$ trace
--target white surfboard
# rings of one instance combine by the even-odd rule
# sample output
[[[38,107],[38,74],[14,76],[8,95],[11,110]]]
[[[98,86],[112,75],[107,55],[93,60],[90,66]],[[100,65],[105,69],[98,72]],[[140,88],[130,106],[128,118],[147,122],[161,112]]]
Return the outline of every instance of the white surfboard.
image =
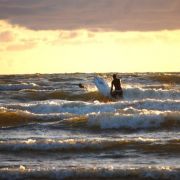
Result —
[[[110,92],[110,88],[107,83],[104,79],[99,77],[95,77],[94,80],[94,82],[97,88],[102,95],[106,97],[111,97]]]

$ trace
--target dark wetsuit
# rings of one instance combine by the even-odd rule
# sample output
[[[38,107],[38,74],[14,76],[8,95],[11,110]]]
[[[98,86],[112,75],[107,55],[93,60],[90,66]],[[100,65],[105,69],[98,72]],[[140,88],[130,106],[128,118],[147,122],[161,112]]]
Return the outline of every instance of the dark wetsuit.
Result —
[[[78,83],[79,88],[85,88],[84,85],[80,83],[79,85]]]
[[[113,80],[111,86],[111,94],[113,97],[117,97],[118,95],[118,97],[122,97],[123,93],[121,86],[121,84],[120,79],[116,78],[114,79]],[[113,85],[115,88],[114,92],[113,90],[112,92],[113,89]]]

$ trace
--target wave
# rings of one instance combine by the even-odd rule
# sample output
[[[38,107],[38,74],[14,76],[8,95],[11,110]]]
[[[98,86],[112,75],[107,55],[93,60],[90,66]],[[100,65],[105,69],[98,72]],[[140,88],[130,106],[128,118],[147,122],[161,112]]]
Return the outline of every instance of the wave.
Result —
[[[87,103],[85,104],[84,103],[80,104],[73,102],[73,104],[64,104],[61,101],[61,105],[52,104],[40,106],[33,105],[29,105],[23,106],[24,110],[13,109],[1,108],[0,111],[0,128],[15,127],[21,125],[29,124],[34,123],[41,123],[47,123],[45,125],[49,128],[55,128],[78,127],[81,129],[87,128],[90,129],[110,129],[135,130],[150,130],[180,128],[180,111],[158,111],[142,109],[141,110],[135,109],[131,107],[122,109],[116,109],[112,106],[107,106],[103,107],[96,105],[92,106],[88,106]],[[84,106],[86,105],[86,109]]]
[[[0,86],[0,90],[3,91],[18,91],[24,89],[29,89],[36,88],[39,86],[37,84],[33,83],[23,83],[19,84],[3,84],[5,85],[1,84]]]
[[[52,121],[61,120],[65,118],[71,118],[69,117],[74,116],[68,113],[48,114],[50,115],[44,114],[36,114],[28,112],[29,111],[16,110],[4,108],[1,107],[0,110],[0,127],[3,128],[15,127],[19,126],[24,125],[41,122]]]
[[[36,90],[30,89],[32,90],[27,89],[29,90],[24,90],[19,94],[13,95],[13,98],[17,99],[36,100],[46,100],[57,99],[73,101],[91,101],[98,100],[102,102],[113,101],[103,96],[98,92],[97,91],[91,92],[74,91],[73,93],[71,92],[64,91],[58,90]]]
[[[114,113],[93,113],[88,116],[88,124],[90,127],[94,127],[102,129],[120,129],[135,130],[140,129],[138,130],[146,129],[150,129],[148,130],[155,129],[163,129],[176,128],[180,128],[180,113],[178,112],[163,112],[155,111],[157,112],[151,111],[142,111],[139,113],[134,114],[130,114]]]
[[[53,100],[48,100],[46,101],[40,101],[28,103],[6,104],[1,107],[0,116],[0,127],[6,127],[29,123],[33,122],[58,121],[62,121],[60,125],[61,126],[63,122],[66,127],[69,122],[74,123],[78,122],[83,119],[84,124],[88,123],[87,124],[89,128],[112,129],[128,129],[132,130],[147,129],[161,129],[176,128],[180,128],[180,113],[180,101],[165,100],[167,101],[156,100],[128,101],[113,102],[105,103],[101,103],[98,101],[92,102],[94,103],[79,101]]]
[[[45,101],[40,101],[29,103],[20,103],[8,105],[5,105],[5,107],[9,108],[22,110],[27,111],[34,113],[41,114],[60,113],[71,113],[80,115],[82,114],[86,114],[92,112],[96,112],[100,111],[104,112],[107,111],[114,110],[114,109],[113,105],[111,108],[111,104],[102,104],[98,102],[93,103],[81,101],[76,101],[58,100],[47,100]]]
[[[0,108],[0,127],[6,127],[19,125],[26,124],[32,122],[33,122],[34,118],[34,117],[31,113],[18,110],[9,110],[5,108]]]
[[[28,111],[32,113],[40,114],[61,113],[70,113],[78,115],[84,115],[89,113],[108,112],[114,112],[127,108],[133,108],[141,110],[144,109],[148,110],[169,111],[180,111],[180,101],[178,100],[163,100],[149,99],[145,99],[147,100],[123,101],[111,102],[103,103],[98,101],[90,102],[79,101],[57,100],[36,101],[28,103],[23,103],[1,104],[2,107],[18,110]]]
[[[82,76],[81,78],[79,77],[80,78],[76,77],[69,77],[71,76],[65,77],[66,76],[62,77],[56,77],[50,78],[47,80],[54,82],[66,82],[79,81],[79,82],[83,81]]]
[[[148,100],[134,101],[121,101],[115,102],[101,103],[98,101],[91,102],[77,101],[57,100],[53,100],[39,101],[27,103],[1,104],[0,113],[0,127],[7,128],[5,127],[10,127],[32,123],[43,122],[61,121],[60,126],[64,125],[65,126],[70,125],[70,123],[77,124],[82,120],[81,126],[88,126],[91,130],[91,128],[110,129],[128,129],[132,130],[147,129],[155,129],[180,128],[180,100],[160,100],[146,99]]]
[[[129,139],[131,138],[119,139],[105,139],[101,138],[91,139],[60,139],[62,140],[55,139],[57,140],[51,139],[38,139],[16,140],[12,140],[0,141],[0,151],[3,152],[24,152],[22,151],[34,153],[33,152],[35,151],[37,153],[42,151],[47,153],[54,152],[60,152],[69,153],[71,152],[76,153],[74,152],[79,153],[79,151],[86,153],[100,151],[116,150],[131,149],[144,152],[153,153],[162,153],[166,152],[171,153],[180,153],[180,144],[178,139],[174,139],[161,141],[162,140],[156,139],[151,139],[139,137],[140,138]]]
[[[156,74],[153,76],[152,74],[151,78],[158,81],[165,83],[171,83],[169,84],[175,83],[180,84],[180,73],[173,73],[175,74],[169,73],[164,73],[166,74],[159,73],[161,74]]]
[[[13,167],[15,168],[8,167],[0,169],[0,178],[5,179],[105,179],[109,178],[118,179],[135,179],[139,180],[146,179],[159,179],[157,180],[165,179],[169,179],[178,180],[180,177],[180,169],[169,166],[160,166],[132,167],[121,167],[119,168],[111,166],[99,167],[93,166],[95,167],[85,167],[81,166],[77,167],[59,168],[60,169],[50,168],[40,168],[36,169],[34,168],[32,169],[22,165],[18,166],[20,167]]]
[[[156,89],[157,88],[149,89],[137,87],[129,87],[124,89],[123,90],[123,95],[124,99],[172,99],[176,100],[180,99],[180,91],[178,90],[172,90]]]
[[[102,102],[117,101],[117,100],[104,97],[97,91],[92,91],[92,89],[89,89],[88,91],[76,89],[69,91],[57,90],[53,90],[53,87],[47,86],[49,87],[39,87],[37,86],[33,84],[29,84],[25,85],[14,85],[7,87],[3,87],[5,91],[6,90],[21,90],[21,92],[12,96],[12,98],[19,100],[21,99],[28,100],[46,100],[57,99],[73,101],[82,101],[91,102],[95,100]],[[180,91],[171,89],[172,90],[154,89],[156,88],[150,89],[143,88],[137,87],[125,87],[123,90],[123,99],[120,99],[120,101],[125,100],[134,101],[132,100],[152,99],[167,100],[165,99],[180,100]],[[41,90],[37,90],[37,87],[39,88],[38,89],[43,88],[45,88]],[[2,89],[1,86],[0,89]],[[28,89],[31,88],[33,89]]]
[[[13,83],[11,78],[9,84],[0,84],[0,91],[19,91],[18,94],[8,92],[5,95],[14,99],[26,101],[33,100],[44,100],[57,99],[75,101],[88,101],[93,102],[91,101],[97,100],[101,102],[116,101],[113,99],[108,99],[102,96],[97,90],[90,77],[89,76],[86,82],[82,77],[80,78],[70,78],[69,76],[65,77],[53,76],[48,76],[44,78],[34,79],[24,79],[22,80],[19,76],[20,80]],[[146,83],[149,79],[143,78],[144,83],[138,83],[141,79],[140,77],[134,85],[130,83],[124,84],[123,89],[124,95],[122,100],[130,100],[128,101],[147,99],[155,99],[164,100],[169,99],[176,100],[180,100],[180,92],[178,87],[168,85],[168,88],[165,88],[165,85],[158,83],[153,82],[151,78],[149,83]],[[79,89],[78,84],[81,78],[83,79],[82,81],[86,83],[87,89]],[[51,78],[54,81],[50,81]],[[59,82],[54,82],[56,80]],[[134,79],[131,80],[134,81]],[[70,80],[70,82],[67,81]]]

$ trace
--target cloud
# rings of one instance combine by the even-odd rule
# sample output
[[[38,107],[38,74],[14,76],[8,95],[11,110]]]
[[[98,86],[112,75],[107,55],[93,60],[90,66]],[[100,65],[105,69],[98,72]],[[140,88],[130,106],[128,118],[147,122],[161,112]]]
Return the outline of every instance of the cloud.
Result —
[[[0,21],[0,50],[1,52],[8,51],[18,51],[30,49],[34,48],[38,43],[39,41],[35,35],[36,33],[35,31],[29,30],[19,26],[14,26],[10,24],[5,21]]]
[[[0,42],[9,42],[14,40],[14,36],[12,32],[8,31],[2,31],[4,32],[0,32]]]
[[[30,43],[22,44],[14,44],[7,46],[6,50],[9,51],[17,51],[28,50],[33,48],[37,45],[34,43],[28,42]]]
[[[0,18],[5,19],[15,24],[21,25],[31,29],[40,30],[61,29],[65,30],[80,29],[89,29],[93,30],[100,29],[104,30],[123,31],[147,31],[151,30],[176,29],[180,29],[180,1],[178,0],[57,0],[12,0],[0,0]]]
[[[61,31],[59,35],[59,38],[62,39],[71,39],[75,38],[79,35],[78,32],[74,31],[69,32],[67,31]]]

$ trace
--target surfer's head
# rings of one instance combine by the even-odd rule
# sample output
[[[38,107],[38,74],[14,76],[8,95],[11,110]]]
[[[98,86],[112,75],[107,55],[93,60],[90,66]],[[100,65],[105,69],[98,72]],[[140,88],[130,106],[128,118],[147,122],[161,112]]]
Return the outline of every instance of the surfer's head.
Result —
[[[113,79],[116,79],[116,74],[113,74]]]

